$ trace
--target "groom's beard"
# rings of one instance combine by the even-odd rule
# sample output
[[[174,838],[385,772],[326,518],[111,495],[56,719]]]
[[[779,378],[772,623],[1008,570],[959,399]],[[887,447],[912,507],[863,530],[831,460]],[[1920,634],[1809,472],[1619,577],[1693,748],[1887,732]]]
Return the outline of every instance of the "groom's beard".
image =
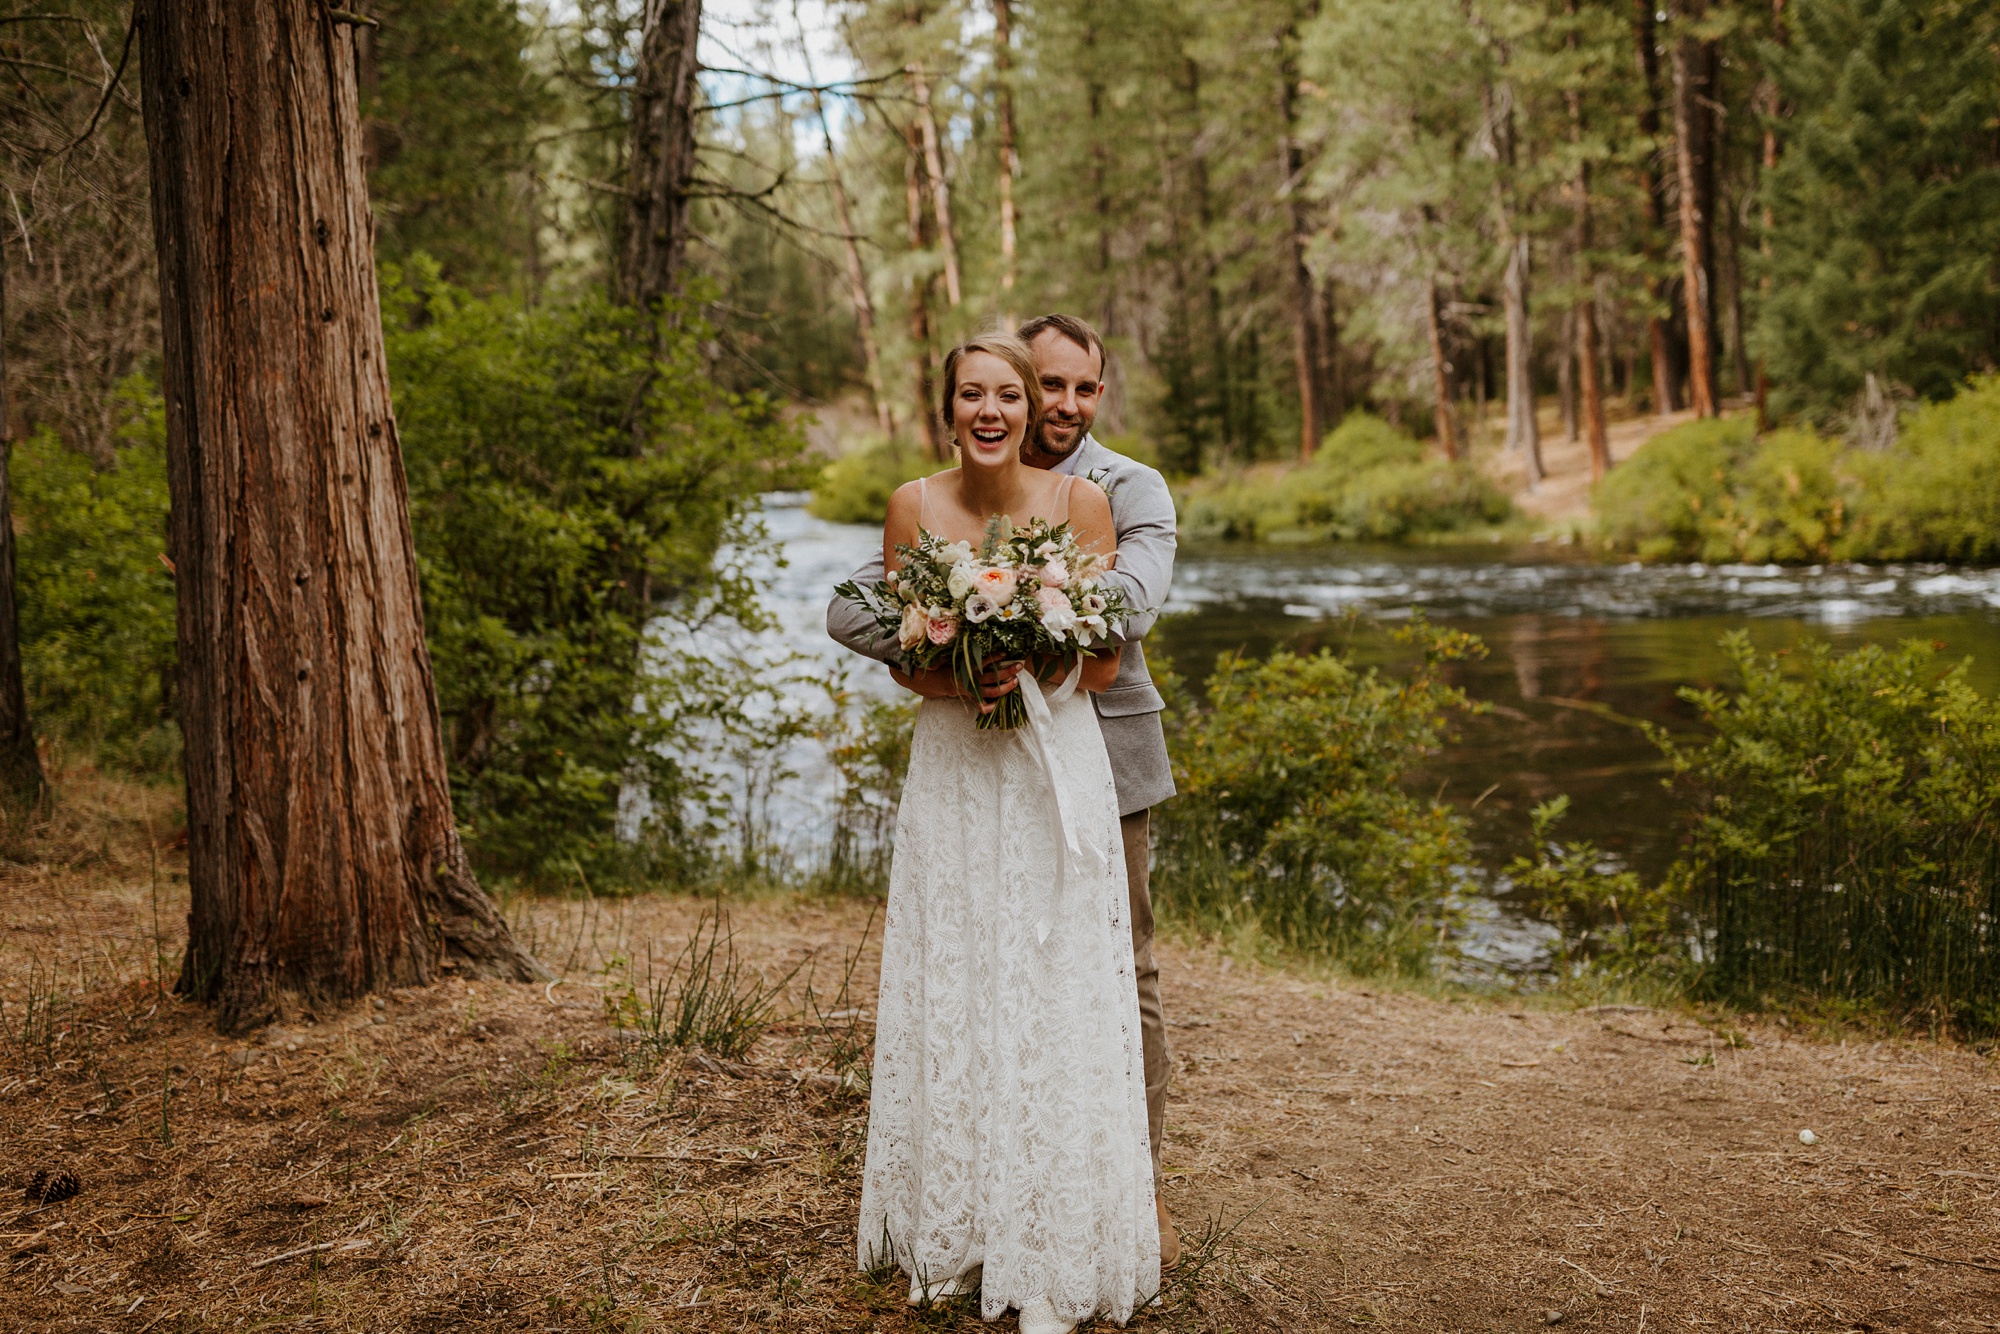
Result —
[[[1050,417],[1044,417],[1037,439],[1039,452],[1046,456],[1058,459],[1065,458],[1074,452],[1088,433],[1090,421],[1080,415],[1066,422]]]

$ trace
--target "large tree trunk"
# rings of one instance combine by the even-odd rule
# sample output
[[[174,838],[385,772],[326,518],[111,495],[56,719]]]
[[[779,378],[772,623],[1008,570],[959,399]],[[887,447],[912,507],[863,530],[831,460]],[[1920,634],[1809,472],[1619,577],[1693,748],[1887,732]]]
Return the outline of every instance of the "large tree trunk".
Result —
[[[1460,458],[1460,449],[1453,420],[1450,370],[1444,347],[1441,311],[1441,295],[1434,275],[1428,285],[1427,326],[1434,376],[1434,411],[1437,434],[1446,459],[1455,462]]]
[[[387,987],[427,983],[445,966],[527,981],[547,972],[517,944],[473,877],[454,824],[381,331],[350,32],[314,0],[148,0],[143,6],[143,91],[161,291],[172,557],[176,571],[191,908],[180,992],[218,1005],[218,1026],[229,1032],[266,1018],[286,991],[320,1004]]]
[[[640,54],[633,87],[630,163],[623,257],[619,275],[620,294],[631,306],[650,307],[678,288],[689,230],[689,187],[695,167],[695,127],[701,0],[645,0]]]
[[[1776,123],[1782,110],[1776,81],[1767,72],[1758,89],[1758,109],[1764,120],[1760,158],[1761,174],[1760,187],[1766,186],[1778,160],[1779,144]],[[1764,360],[1760,354],[1754,368],[1754,393],[1759,434],[1771,429],[1768,380]],[[1772,0],[1772,41],[1781,47],[1786,44],[1785,0]],[[1771,206],[1766,193],[1761,215],[1760,250],[1765,260],[1769,260],[1770,240],[1774,224]],[[1769,288],[1768,264],[1760,279],[1760,294],[1767,295]]]
[[[938,460],[946,459],[949,451],[935,398],[938,363],[930,311],[933,280],[928,272],[909,278],[909,334],[913,364],[912,384],[916,400],[915,422],[919,440],[928,456]],[[921,133],[914,123],[905,128],[906,218],[910,250],[914,256],[928,249],[930,240],[923,208],[924,178]]]
[[[1014,103],[1012,93],[1011,0],[991,0],[995,24],[994,42],[999,144],[999,174],[998,181],[1001,267],[1000,280],[1002,321],[1010,326],[1016,323],[1012,302],[1018,277],[1016,209],[1014,187],[1019,171]]]
[[[1675,156],[1679,189],[1679,226],[1688,334],[1690,398],[1697,417],[1717,416],[1712,279],[1712,173],[1708,102],[1712,96],[1710,45],[1685,32],[1674,34],[1673,55]],[[1683,0],[1677,15],[1683,23],[1699,22],[1705,10],[1704,0]]]
[[[925,170],[931,189],[933,211],[943,258],[947,300],[950,307],[957,308],[963,301],[959,257],[952,217],[949,184],[944,172],[940,137],[931,101],[929,84],[920,63],[912,63],[907,69],[916,103]]]
[[[46,787],[26,698],[16,596],[16,546],[11,513],[11,435],[5,351],[6,319],[6,243],[0,238],[0,801],[14,811],[30,810],[39,803]]]
[[[1679,409],[1672,330],[1662,311],[1667,301],[1666,286],[1657,274],[1649,274],[1645,282],[1649,300],[1647,334],[1655,413],[1664,417]],[[1656,0],[1634,0],[1634,43],[1644,91],[1638,121],[1641,137],[1650,145],[1656,145],[1662,129]],[[1657,259],[1653,244],[1666,234],[1668,223],[1668,186],[1657,152],[1649,149],[1643,161],[1651,228],[1646,234],[1648,259]]]

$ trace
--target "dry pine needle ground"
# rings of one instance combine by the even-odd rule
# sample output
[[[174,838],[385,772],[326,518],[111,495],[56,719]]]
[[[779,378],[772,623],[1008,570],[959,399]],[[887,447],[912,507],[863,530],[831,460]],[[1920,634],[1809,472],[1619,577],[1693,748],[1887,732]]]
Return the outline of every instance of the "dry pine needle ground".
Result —
[[[0,1206],[0,1327],[27,1330],[895,1330],[979,1327],[964,1305],[909,1312],[896,1282],[853,1273],[853,1229],[866,1104],[856,1093],[875,981],[870,904],[771,899],[730,906],[735,948],[765,979],[787,978],[776,1025],[733,1061],[635,1042],[629,1023],[698,926],[706,904],[683,898],[512,905],[511,916],[567,981],[553,988],[458,980],[225,1040],[157,984],[178,957],[186,884],[172,853],[154,853],[172,817],[168,795],[71,774],[62,807],[0,891],[0,1141],[9,1196]],[[1427,999],[1268,973],[1196,944],[1166,949],[1164,972],[1177,1069],[1166,1157],[1168,1203],[1199,1244],[1144,1328],[1202,1330],[1424,1329],[2000,1330],[1999,1067],[1979,1054],[1943,1043],[1859,1041],[1652,1011],[1558,1012]],[[76,1196],[43,1204],[36,1193],[73,1172]]]

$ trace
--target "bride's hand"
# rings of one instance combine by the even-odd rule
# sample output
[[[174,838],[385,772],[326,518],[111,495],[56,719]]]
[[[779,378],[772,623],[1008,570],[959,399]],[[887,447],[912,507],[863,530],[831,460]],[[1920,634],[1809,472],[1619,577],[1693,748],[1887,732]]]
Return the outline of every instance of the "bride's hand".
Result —
[[[997,654],[984,662],[977,678],[979,689],[978,705],[982,714],[991,714],[1004,696],[1018,689],[1016,678],[1025,664],[1017,660],[1003,660]]]

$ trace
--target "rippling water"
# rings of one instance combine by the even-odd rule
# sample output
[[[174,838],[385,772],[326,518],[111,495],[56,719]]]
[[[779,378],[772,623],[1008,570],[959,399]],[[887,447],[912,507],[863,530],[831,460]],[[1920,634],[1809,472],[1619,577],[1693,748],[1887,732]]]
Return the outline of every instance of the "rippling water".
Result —
[[[1590,838],[1623,863],[1655,876],[1672,860],[1677,836],[1659,785],[1663,766],[1638,727],[1645,720],[1688,734],[1700,725],[1678,688],[1728,684],[1728,664],[1717,644],[1724,632],[1741,629],[1766,650],[1824,638],[1842,646],[1920,638],[1945,643],[1949,657],[1973,656],[1973,681],[1986,693],[2000,692],[2000,572],[1925,565],[1812,567],[1601,564],[1546,549],[1195,546],[1182,550],[1166,619],[1148,643],[1197,685],[1221,650],[1343,648],[1365,663],[1396,667],[1408,660],[1385,628],[1421,609],[1434,620],[1479,634],[1491,650],[1486,660],[1454,668],[1457,681],[1494,711],[1464,723],[1459,739],[1416,780],[1469,813],[1490,893],[1479,911],[1481,950],[1497,965],[1532,966],[1545,934],[1517,911],[1490,872],[1526,846],[1527,810],[1559,792],[1573,798],[1568,835]],[[783,563],[759,571],[777,626],[756,649],[772,660],[788,649],[808,654],[816,679],[843,674],[855,690],[892,694],[886,671],[834,646],[823,634],[824,608],[833,588],[878,547],[879,529],[817,521],[794,495],[770,498],[765,519]],[[785,758],[799,774],[771,797],[772,824],[803,850],[826,837],[832,774],[807,744]]]

